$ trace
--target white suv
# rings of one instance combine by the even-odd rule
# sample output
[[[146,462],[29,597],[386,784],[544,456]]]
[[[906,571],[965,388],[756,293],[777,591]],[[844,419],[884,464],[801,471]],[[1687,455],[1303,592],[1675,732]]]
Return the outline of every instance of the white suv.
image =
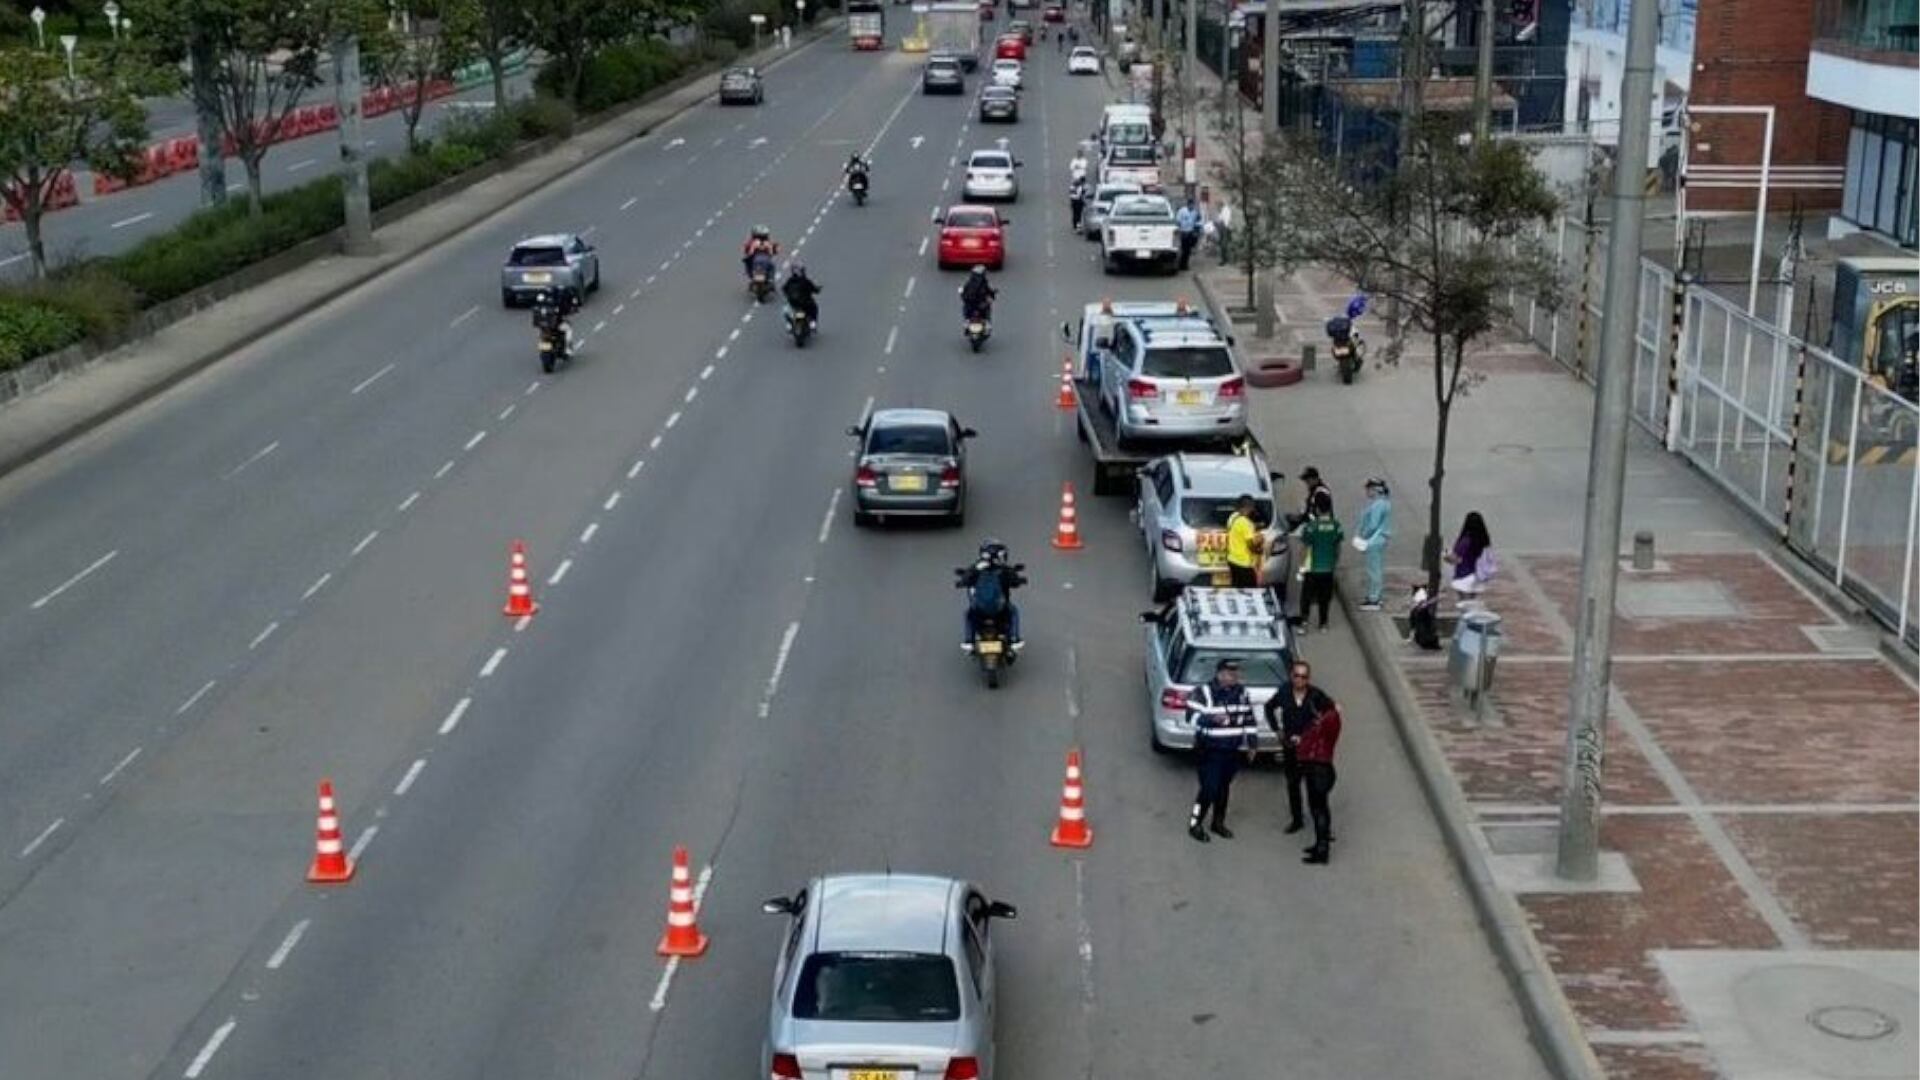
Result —
[[[1115,320],[1110,339],[1098,344],[1099,405],[1115,420],[1117,438],[1122,444],[1155,439],[1237,439],[1247,434],[1246,382],[1232,355],[1230,341],[1221,336],[1210,320],[1192,315],[1184,318]]]

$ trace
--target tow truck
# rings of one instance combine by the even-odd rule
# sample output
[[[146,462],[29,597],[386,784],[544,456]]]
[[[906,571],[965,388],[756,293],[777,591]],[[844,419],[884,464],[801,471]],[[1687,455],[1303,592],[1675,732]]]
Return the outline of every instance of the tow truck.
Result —
[[[1097,496],[1133,494],[1137,472],[1154,459],[1183,450],[1234,453],[1262,453],[1251,431],[1239,436],[1156,440],[1148,444],[1121,445],[1114,419],[1102,410],[1099,403],[1098,364],[1110,339],[1109,329],[1117,320],[1176,322],[1203,318],[1187,301],[1116,301],[1105,299],[1085,305],[1080,324],[1062,324],[1062,335],[1071,348],[1070,365],[1076,412],[1076,428],[1079,441],[1087,446],[1093,465],[1093,493]]]

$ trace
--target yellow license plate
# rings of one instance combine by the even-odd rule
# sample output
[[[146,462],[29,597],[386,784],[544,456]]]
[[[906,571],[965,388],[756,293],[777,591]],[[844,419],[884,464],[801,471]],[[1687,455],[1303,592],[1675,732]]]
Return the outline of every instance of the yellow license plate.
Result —
[[[1216,570],[1212,572],[1212,581],[1214,586],[1219,587],[1225,587],[1230,585],[1232,580],[1230,571],[1226,570]]]
[[[996,640],[985,640],[977,643],[977,650],[982,655],[999,655],[1002,651],[1002,643]]]
[[[542,272],[540,273],[527,273],[523,275],[523,280],[528,283],[539,284],[547,283],[551,281],[551,274]]]
[[[1183,405],[1198,405],[1203,403],[1203,395],[1201,391],[1195,390],[1179,390],[1176,395],[1177,403]]]
[[[889,486],[891,490],[903,492],[920,492],[925,490],[926,486],[925,478],[918,474],[900,474],[889,477]]]
[[[899,1080],[900,1073],[895,1070],[857,1069],[847,1072],[847,1080]]]

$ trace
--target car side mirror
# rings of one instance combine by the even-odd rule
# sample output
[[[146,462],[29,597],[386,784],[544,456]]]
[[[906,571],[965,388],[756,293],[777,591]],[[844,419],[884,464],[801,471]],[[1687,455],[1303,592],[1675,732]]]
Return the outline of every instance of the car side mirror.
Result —
[[[857,438],[865,434],[860,426],[850,426],[845,430],[848,436]]]
[[[792,897],[780,896],[765,900],[762,905],[762,912],[768,914],[792,915],[796,913],[796,906]]]
[[[1009,903],[998,901],[993,901],[988,905],[987,914],[989,918],[1011,920],[1016,919],[1018,915],[1017,908]]]
[[[963,439],[971,439],[976,438],[978,433],[975,429],[969,427],[961,429],[960,436]]]
[[[1276,482],[1284,481],[1286,477],[1284,473],[1277,471],[1270,470],[1269,475],[1270,479]]]
[[[1061,325],[1061,332],[1063,340],[1071,342],[1072,336],[1071,323],[1063,321]]]
[[[937,225],[941,223],[941,215],[939,210],[935,209],[932,213],[930,219],[932,223]]]

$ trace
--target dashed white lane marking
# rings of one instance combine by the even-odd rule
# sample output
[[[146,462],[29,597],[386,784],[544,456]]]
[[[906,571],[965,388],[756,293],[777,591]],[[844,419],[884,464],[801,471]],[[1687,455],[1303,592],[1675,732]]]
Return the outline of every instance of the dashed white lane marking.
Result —
[[[603,503],[603,510],[610,511],[618,504],[621,498],[621,494],[618,490],[610,494]]]
[[[591,332],[596,334],[604,330],[607,324],[606,320],[599,320],[592,328]]]
[[[311,919],[302,919],[293,926],[280,944],[269,958],[266,964],[267,970],[277,970],[282,967],[302,938],[311,923]]]
[[[505,647],[498,647],[483,665],[479,672],[479,677],[487,678],[492,676],[506,656],[509,650]]]
[[[530,396],[538,392],[542,385],[538,380],[529,384],[524,393],[526,396]]]
[[[421,496],[421,492],[415,491],[408,496],[397,506],[396,511],[402,513],[406,512],[418,501]]]
[[[831,493],[829,505],[826,510],[818,535],[818,543],[825,544],[828,540],[843,489],[836,487]]]
[[[376,824],[367,826],[356,839],[348,853],[349,860],[356,862],[360,860],[365,850],[370,844],[379,831],[379,826]]]
[[[637,196],[624,201],[619,208],[621,211],[625,211],[634,206],[637,202]]]
[[[930,238],[923,236],[919,246],[918,253],[921,257],[926,254],[929,244]]]
[[[716,349],[715,356],[716,359],[724,359],[730,349],[730,345],[722,345]]]
[[[248,646],[248,651],[253,651],[270,638],[280,625],[278,621],[272,621],[251,640]]]
[[[433,478],[436,480],[443,479],[446,475],[452,471],[456,464],[455,460],[448,460],[435,472]]]
[[[650,450],[657,450],[663,441],[663,435],[657,434],[650,438],[649,447]]]
[[[682,415],[681,411],[675,410],[668,418],[665,425],[667,429],[673,428],[679,421]]]
[[[65,818],[57,818],[19,852],[19,858],[28,858],[49,839],[64,824]]]
[[[457,726],[472,702],[471,697],[464,697],[455,704],[438,729],[438,734],[443,736],[451,733]]]
[[[662,262],[659,267],[659,272],[664,272],[671,268],[671,260],[667,260]]]
[[[650,1011],[658,1012],[664,1009],[671,984],[679,968],[681,957],[670,957],[663,968],[661,976],[649,1004]],[[702,906],[704,898],[713,876],[713,867],[709,864],[703,867],[695,883],[693,902],[696,914]]]
[[[267,457],[279,448],[280,443],[277,439],[256,452],[227,472],[224,478],[231,479],[251,465]]]
[[[585,227],[580,234],[583,239],[591,237],[597,230],[597,224],[592,224]]]
[[[951,155],[949,161],[949,168],[957,167],[958,160],[957,155]]]
[[[694,401],[698,394],[698,385],[690,386],[684,396],[683,403],[690,404]]]
[[[513,626],[513,630],[516,634],[524,631],[531,623],[531,615],[522,615],[516,619]]]
[[[468,319],[478,313],[479,309],[478,305],[475,305],[462,312],[451,320],[449,324],[449,329],[456,328]]]
[[[98,783],[101,787],[108,785],[142,753],[142,747],[135,747],[109,771],[101,777]]]
[[[657,275],[649,275],[645,280],[644,284],[649,286],[655,283],[657,279]],[[638,294],[636,290],[636,297]]]
[[[950,178],[942,179],[941,190],[944,192],[950,189]]]
[[[626,475],[629,480],[635,479],[643,469],[645,464],[644,458],[636,461],[628,470]]]
[[[589,523],[583,530],[579,538],[579,542],[584,545],[590,543],[599,530],[599,523],[595,521]]]
[[[626,307],[626,303],[618,303],[612,311],[612,316],[617,317],[623,313]]]
[[[759,709],[759,715],[763,718],[769,717],[772,702],[775,697],[801,623],[796,620],[786,628],[777,652],[774,666],[767,683]]]
[[[898,333],[898,326],[896,325],[890,328],[885,344],[884,349],[885,354],[890,355],[894,350],[896,344]]]
[[[740,321],[743,325],[750,322],[754,313],[752,308],[742,314]]]
[[[325,572],[310,585],[302,595],[301,602],[307,602],[331,580],[331,572]]]
[[[31,609],[38,610],[44,607],[49,603],[116,558],[119,553],[116,549],[102,556],[46,594],[31,603]]]
[[[479,445],[487,436],[487,430],[481,429],[468,439],[464,445],[463,450],[470,451]]]
[[[379,536],[379,530],[369,531],[350,551],[350,558],[359,556]]]
[[[729,342],[737,341],[741,333],[741,329],[737,327],[730,331],[729,338]]]
[[[317,164],[316,159],[308,158],[289,165],[287,170],[289,173],[301,171]]]
[[[209,679],[177,708],[175,712],[176,716],[182,715],[193,708],[203,697],[213,689],[217,680]]]
[[[517,408],[517,404],[509,403],[497,416],[497,420],[504,422],[510,417]]]
[[[909,277],[903,293],[903,299],[912,297],[917,281],[917,274]]]
[[[404,796],[426,766],[427,762],[425,758],[417,758],[411,765],[396,786],[393,792],[394,796]]]
[[[229,1017],[214,1031],[183,1073],[184,1080],[197,1080],[238,1024],[235,1017]]]
[[[154,212],[146,212],[112,223],[109,228],[116,230],[144,222],[154,217]]]
[[[567,557],[554,569],[546,584],[551,587],[560,583],[568,573],[573,563],[571,559]]]
[[[710,363],[705,366],[700,374],[699,378],[703,381],[709,380],[715,369],[714,364]]]

